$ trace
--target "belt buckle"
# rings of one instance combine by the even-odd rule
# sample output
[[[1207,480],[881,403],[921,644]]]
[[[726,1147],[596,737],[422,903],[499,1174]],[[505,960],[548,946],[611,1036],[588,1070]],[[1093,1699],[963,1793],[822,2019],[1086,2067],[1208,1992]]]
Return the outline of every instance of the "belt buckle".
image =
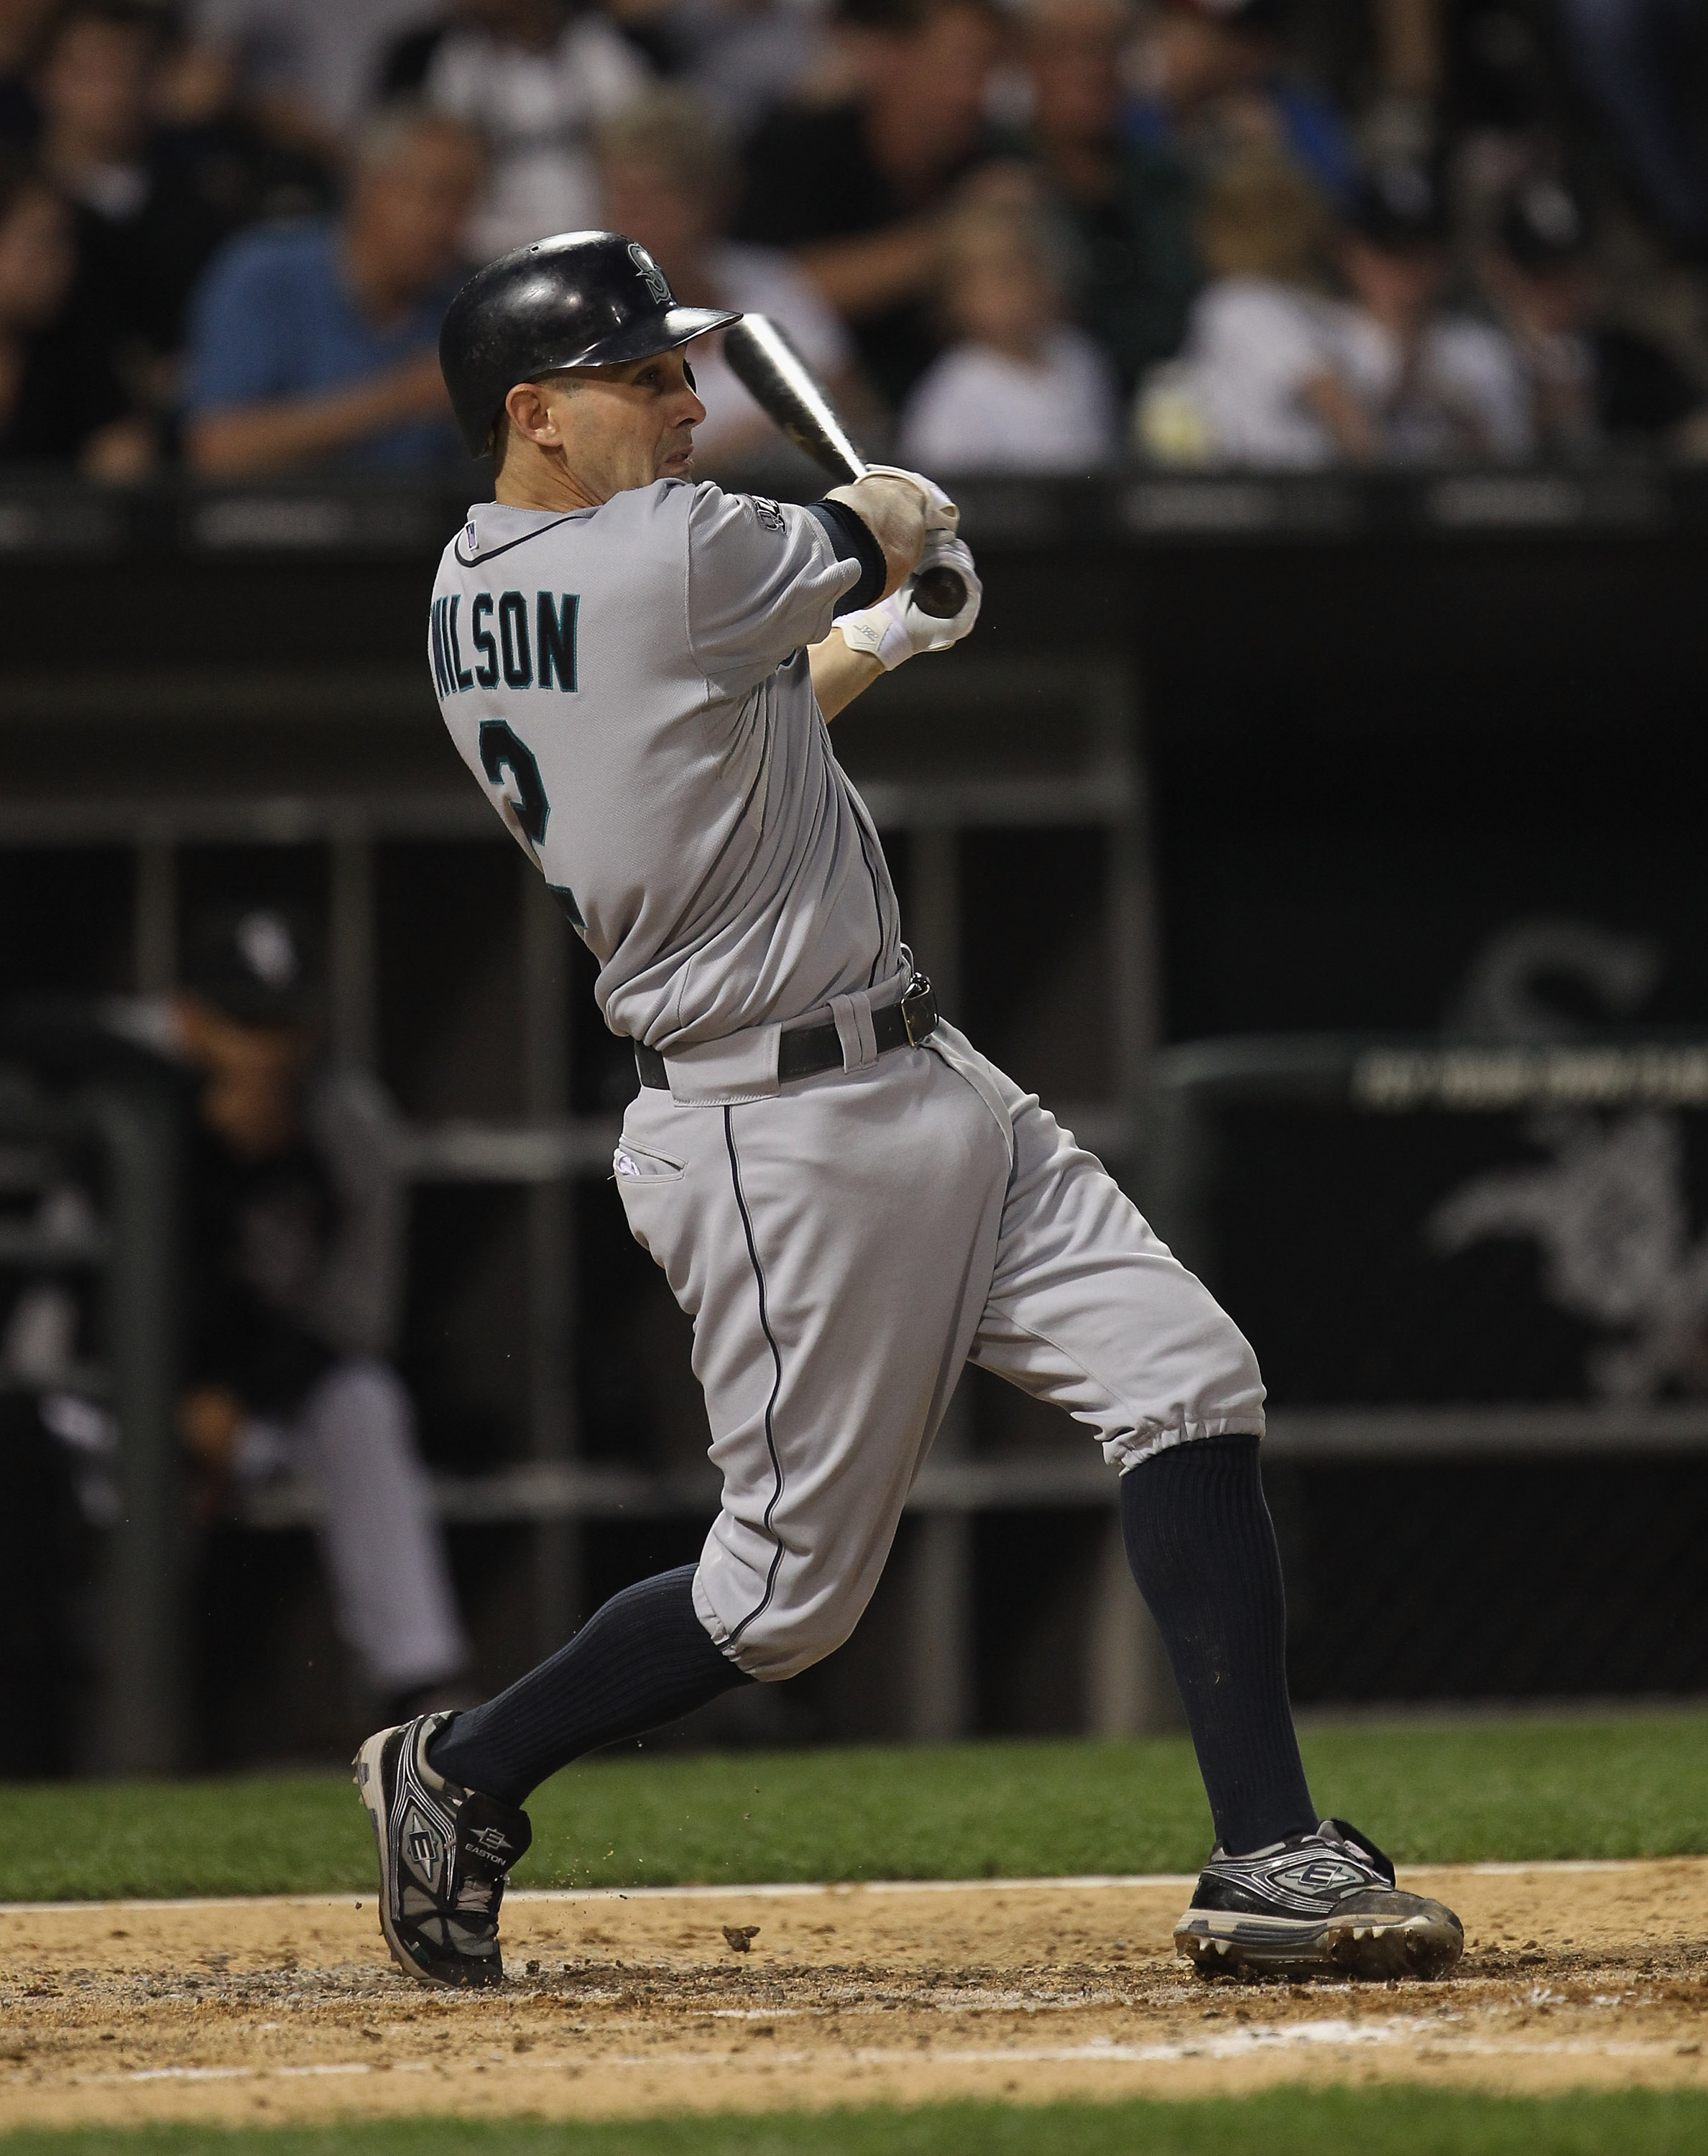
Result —
[[[939,1021],[932,986],[927,976],[916,971],[899,1004],[910,1045],[918,1046],[929,1038]]]

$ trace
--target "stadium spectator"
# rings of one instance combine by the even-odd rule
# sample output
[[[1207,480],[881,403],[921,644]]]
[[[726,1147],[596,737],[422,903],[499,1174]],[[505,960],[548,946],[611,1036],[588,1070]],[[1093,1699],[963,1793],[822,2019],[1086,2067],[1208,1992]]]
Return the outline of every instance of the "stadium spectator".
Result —
[[[1699,254],[1708,244],[1708,167],[1704,161],[1700,116],[1708,54],[1700,0],[1559,0],[1559,10],[1577,74],[1608,126],[1649,206],[1675,239]]]
[[[0,0],[0,146],[19,151],[32,147],[39,121],[28,81],[29,69],[53,0]]]
[[[1080,258],[1075,285],[1077,316],[1112,356],[1125,389],[1130,392],[1144,369],[1177,351],[1201,273],[1193,228],[1194,187],[1172,152],[1131,139],[1120,126],[1125,90],[1121,66],[1134,20],[1128,0],[1033,0],[1023,16],[1023,60],[1034,100],[1024,146],[1034,156],[1074,228]]]
[[[1341,347],[1341,373],[1371,421],[1377,457],[1401,463],[1520,459],[1531,451],[1534,439],[1527,388],[1511,341],[1495,326],[1468,316],[1442,311],[1441,300],[1449,268],[1447,209],[1439,184],[1425,167],[1398,162],[1374,167],[1358,188],[1340,252],[1341,270],[1352,295]]]
[[[1202,228],[1205,253],[1218,274],[1196,304],[1183,361],[1147,382],[1137,413],[1141,444],[1161,458],[1305,469],[1339,462],[1403,464],[1521,458],[1533,444],[1528,391],[1512,345],[1493,325],[1439,309],[1448,265],[1445,214],[1439,190],[1427,171],[1409,164],[1379,167],[1362,186],[1336,253],[1351,304],[1329,300],[1319,285],[1327,229],[1320,196],[1272,151],[1232,163],[1209,192]]]
[[[276,141],[337,160],[372,97],[382,54],[391,39],[420,18],[422,0],[190,0],[188,33],[197,53],[215,61],[242,103]]]
[[[403,1198],[389,1163],[390,1105],[373,1080],[319,1060],[313,976],[304,924],[283,910],[229,906],[192,922],[184,988],[152,1021],[162,1048],[200,1075],[199,1117],[187,1189],[190,1321],[180,1422],[185,1441],[209,1477],[212,1494],[295,1474],[319,1486],[323,1557],[339,1627],[372,1694],[401,1713],[447,1702],[469,1660],[418,1454],[413,1403],[387,1358],[398,1327],[403,1287]]]
[[[739,134],[747,134],[773,106],[787,101],[831,61],[821,8],[815,0],[675,0],[648,18],[669,71],[684,75],[726,123]],[[625,22],[633,23],[632,12],[622,9]]]
[[[639,239],[659,263],[682,305],[763,312],[782,326],[814,372],[831,387],[845,414],[852,417],[866,395],[854,370],[852,342],[840,321],[787,256],[777,250],[736,243],[721,236],[739,180],[739,166],[724,136],[691,90],[673,85],[652,92],[601,126],[596,136],[605,225]],[[724,468],[778,440],[777,432],[724,362],[719,336],[698,340],[691,351],[696,388],[707,417],[694,431],[697,470]]]
[[[1349,194],[1357,174],[1346,129],[1331,101],[1285,67],[1283,40],[1288,0],[1163,0],[1141,52],[1142,93],[1129,107],[1129,123],[1140,140],[1158,148],[1172,148],[1200,169],[1209,168],[1238,149],[1265,146],[1284,150],[1325,192],[1339,200]]]
[[[1120,439],[1116,371],[1100,346],[1064,319],[1064,241],[1038,208],[1022,203],[973,202],[945,222],[941,247],[942,308],[953,342],[932,362],[903,408],[898,454],[928,470],[1086,474],[1108,462]]]
[[[490,164],[486,192],[469,229],[474,252],[483,260],[556,232],[594,226],[599,195],[589,139],[594,125],[639,94],[650,77],[646,62],[604,13],[572,0],[458,0],[453,13],[398,40],[387,58],[382,86],[387,96],[414,98],[478,131],[488,146]]]
[[[1482,262],[1482,277],[1528,377],[1538,446],[1556,454],[1582,453],[1611,440],[1664,440],[1705,406],[1705,390],[1663,346],[1634,327],[1601,318],[1590,258],[1588,213],[1573,190],[1552,176],[1532,175],[1511,190],[1500,210],[1494,244]]]
[[[437,357],[439,322],[463,274],[461,239],[485,170],[478,139],[458,121],[401,108],[371,121],[358,142],[349,203],[342,218],[242,234],[212,265],[195,303],[186,404],[186,449],[190,464],[203,473],[239,476],[337,459],[371,469],[421,471],[459,454]]]
[[[0,174],[0,463],[75,465],[90,476],[119,480],[141,476],[153,459],[153,444],[146,424],[127,411],[126,395],[111,362],[112,329],[96,311],[96,295],[79,280],[76,229],[69,207],[39,177],[21,167]]]
[[[166,16],[146,0],[65,0],[47,31],[32,82],[40,118],[35,152],[42,169],[77,209],[87,276],[117,327],[125,369],[151,401],[169,404],[173,387],[169,364],[182,346],[187,303],[199,275],[222,241],[254,218],[300,212],[326,197],[325,176],[313,164],[271,146],[232,114],[212,114],[192,125],[156,124],[167,46]]]
[[[1204,256],[1213,277],[1194,305],[1185,350],[1178,364],[1157,368],[1144,387],[1137,410],[1140,446],[1162,461],[1239,464],[1279,469],[1310,469],[1341,460],[1367,461],[1378,449],[1374,424],[1343,378],[1341,356],[1346,311],[1327,298],[1322,285],[1328,259],[1329,223],[1322,196],[1285,157],[1274,150],[1257,150],[1227,165],[1208,187],[1198,228]]]
[[[937,219],[957,181],[1000,148],[985,116],[986,95],[1003,41],[1003,24],[989,0],[844,0],[839,19],[858,77],[856,95],[829,107],[798,105],[776,112],[749,144],[746,187],[732,228],[739,239],[789,249],[830,305],[851,325],[866,374],[890,405],[898,406],[938,346],[931,307],[938,259]]]

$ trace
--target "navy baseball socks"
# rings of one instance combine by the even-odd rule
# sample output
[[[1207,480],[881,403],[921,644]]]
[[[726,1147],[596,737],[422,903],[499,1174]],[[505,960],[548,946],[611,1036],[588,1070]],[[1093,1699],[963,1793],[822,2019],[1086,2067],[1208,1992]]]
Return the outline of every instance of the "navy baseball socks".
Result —
[[[531,1829],[521,1803],[537,1784],[577,1756],[676,1719],[750,1678],[716,1648],[694,1611],[691,1565],[640,1582],[609,1599],[564,1647],[491,1701],[464,1712],[429,1714],[371,1736],[354,1760],[356,1785],[370,1814],[380,1863],[380,1927],[398,1967],[424,1983],[464,1987],[498,1984],[503,1974],[496,1926],[509,1870],[529,1846]]]
[[[1285,1601],[1278,1550],[1261,1484],[1257,1439],[1239,1435],[1184,1443],[1154,1455],[1122,1477],[1120,1503],[1128,1561],[1163,1637],[1182,1699],[1213,1817],[1217,1843],[1174,1938],[1202,1974],[1429,1976],[1451,1967],[1463,1949],[1459,1922],[1442,1904],[1397,1891],[1392,1863],[1346,1822],[1319,1819],[1305,1781],[1292,1721],[1285,1668]],[[565,1647],[491,1701],[464,1713],[426,1715],[368,1738],[356,1759],[356,1781],[372,1817],[381,1868],[381,1928],[400,1967],[425,1983],[469,1985],[501,1980],[496,1921],[509,1869],[527,1848],[531,1829],[521,1803],[538,1783],[577,1756],[672,1721],[749,1679],[714,1646],[693,1609],[690,1566],[640,1583],[610,1599]]]
[[[551,1774],[589,1751],[638,1735],[679,1718],[730,1689],[753,1681],[715,1646],[695,1612],[692,1598],[693,1566],[685,1566],[633,1584],[604,1604],[566,1645],[490,1702],[455,1717],[430,1745],[431,1765],[459,1782],[516,1804]]]
[[[1182,1443],[1153,1455],[1121,1478],[1121,1520],[1128,1561],[1163,1639],[1177,1683],[1212,1812],[1218,1843],[1173,1936],[1199,1974],[1302,1976],[1333,1974],[1372,1979],[1437,1975],[1454,1965],[1464,1948],[1459,1920],[1440,1903],[1396,1890],[1393,1863],[1345,1821],[1318,1819],[1297,1748],[1286,1680],[1285,1595],[1278,1549],[1262,1486],[1256,1436],[1234,1435]]]

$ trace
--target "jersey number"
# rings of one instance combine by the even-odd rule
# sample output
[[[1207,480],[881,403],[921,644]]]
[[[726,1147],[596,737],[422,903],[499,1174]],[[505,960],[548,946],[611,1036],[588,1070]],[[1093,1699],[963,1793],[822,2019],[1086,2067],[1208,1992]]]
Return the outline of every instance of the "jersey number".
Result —
[[[505,721],[487,721],[480,725],[479,746],[481,763],[489,782],[495,787],[505,785],[506,773],[515,796],[511,803],[519,826],[536,850],[543,844],[550,809],[535,756]]]

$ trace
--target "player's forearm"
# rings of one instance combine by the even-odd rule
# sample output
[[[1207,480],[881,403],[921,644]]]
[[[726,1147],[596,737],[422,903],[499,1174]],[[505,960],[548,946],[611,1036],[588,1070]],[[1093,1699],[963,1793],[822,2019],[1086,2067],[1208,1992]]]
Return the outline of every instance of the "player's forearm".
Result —
[[[854,510],[871,532],[885,557],[886,577],[880,598],[895,593],[917,566],[926,539],[927,504],[917,486],[883,475],[871,475],[829,490],[825,499],[844,503]]]
[[[850,649],[838,629],[834,629],[823,642],[808,649],[808,662],[815,695],[823,716],[828,723],[883,674],[881,660],[874,654]]]
[[[796,264],[838,312],[853,320],[923,296],[931,288],[935,274],[937,244],[934,226],[921,221],[854,239],[823,243],[793,250]]]
[[[280,469],[343,449],[367,438],[398,417],[395,394],[387,377],[321,396],[282,399],[209,414],[190,424],[186,434],[187,459],[193,470],[211,476],[240,476]]]

